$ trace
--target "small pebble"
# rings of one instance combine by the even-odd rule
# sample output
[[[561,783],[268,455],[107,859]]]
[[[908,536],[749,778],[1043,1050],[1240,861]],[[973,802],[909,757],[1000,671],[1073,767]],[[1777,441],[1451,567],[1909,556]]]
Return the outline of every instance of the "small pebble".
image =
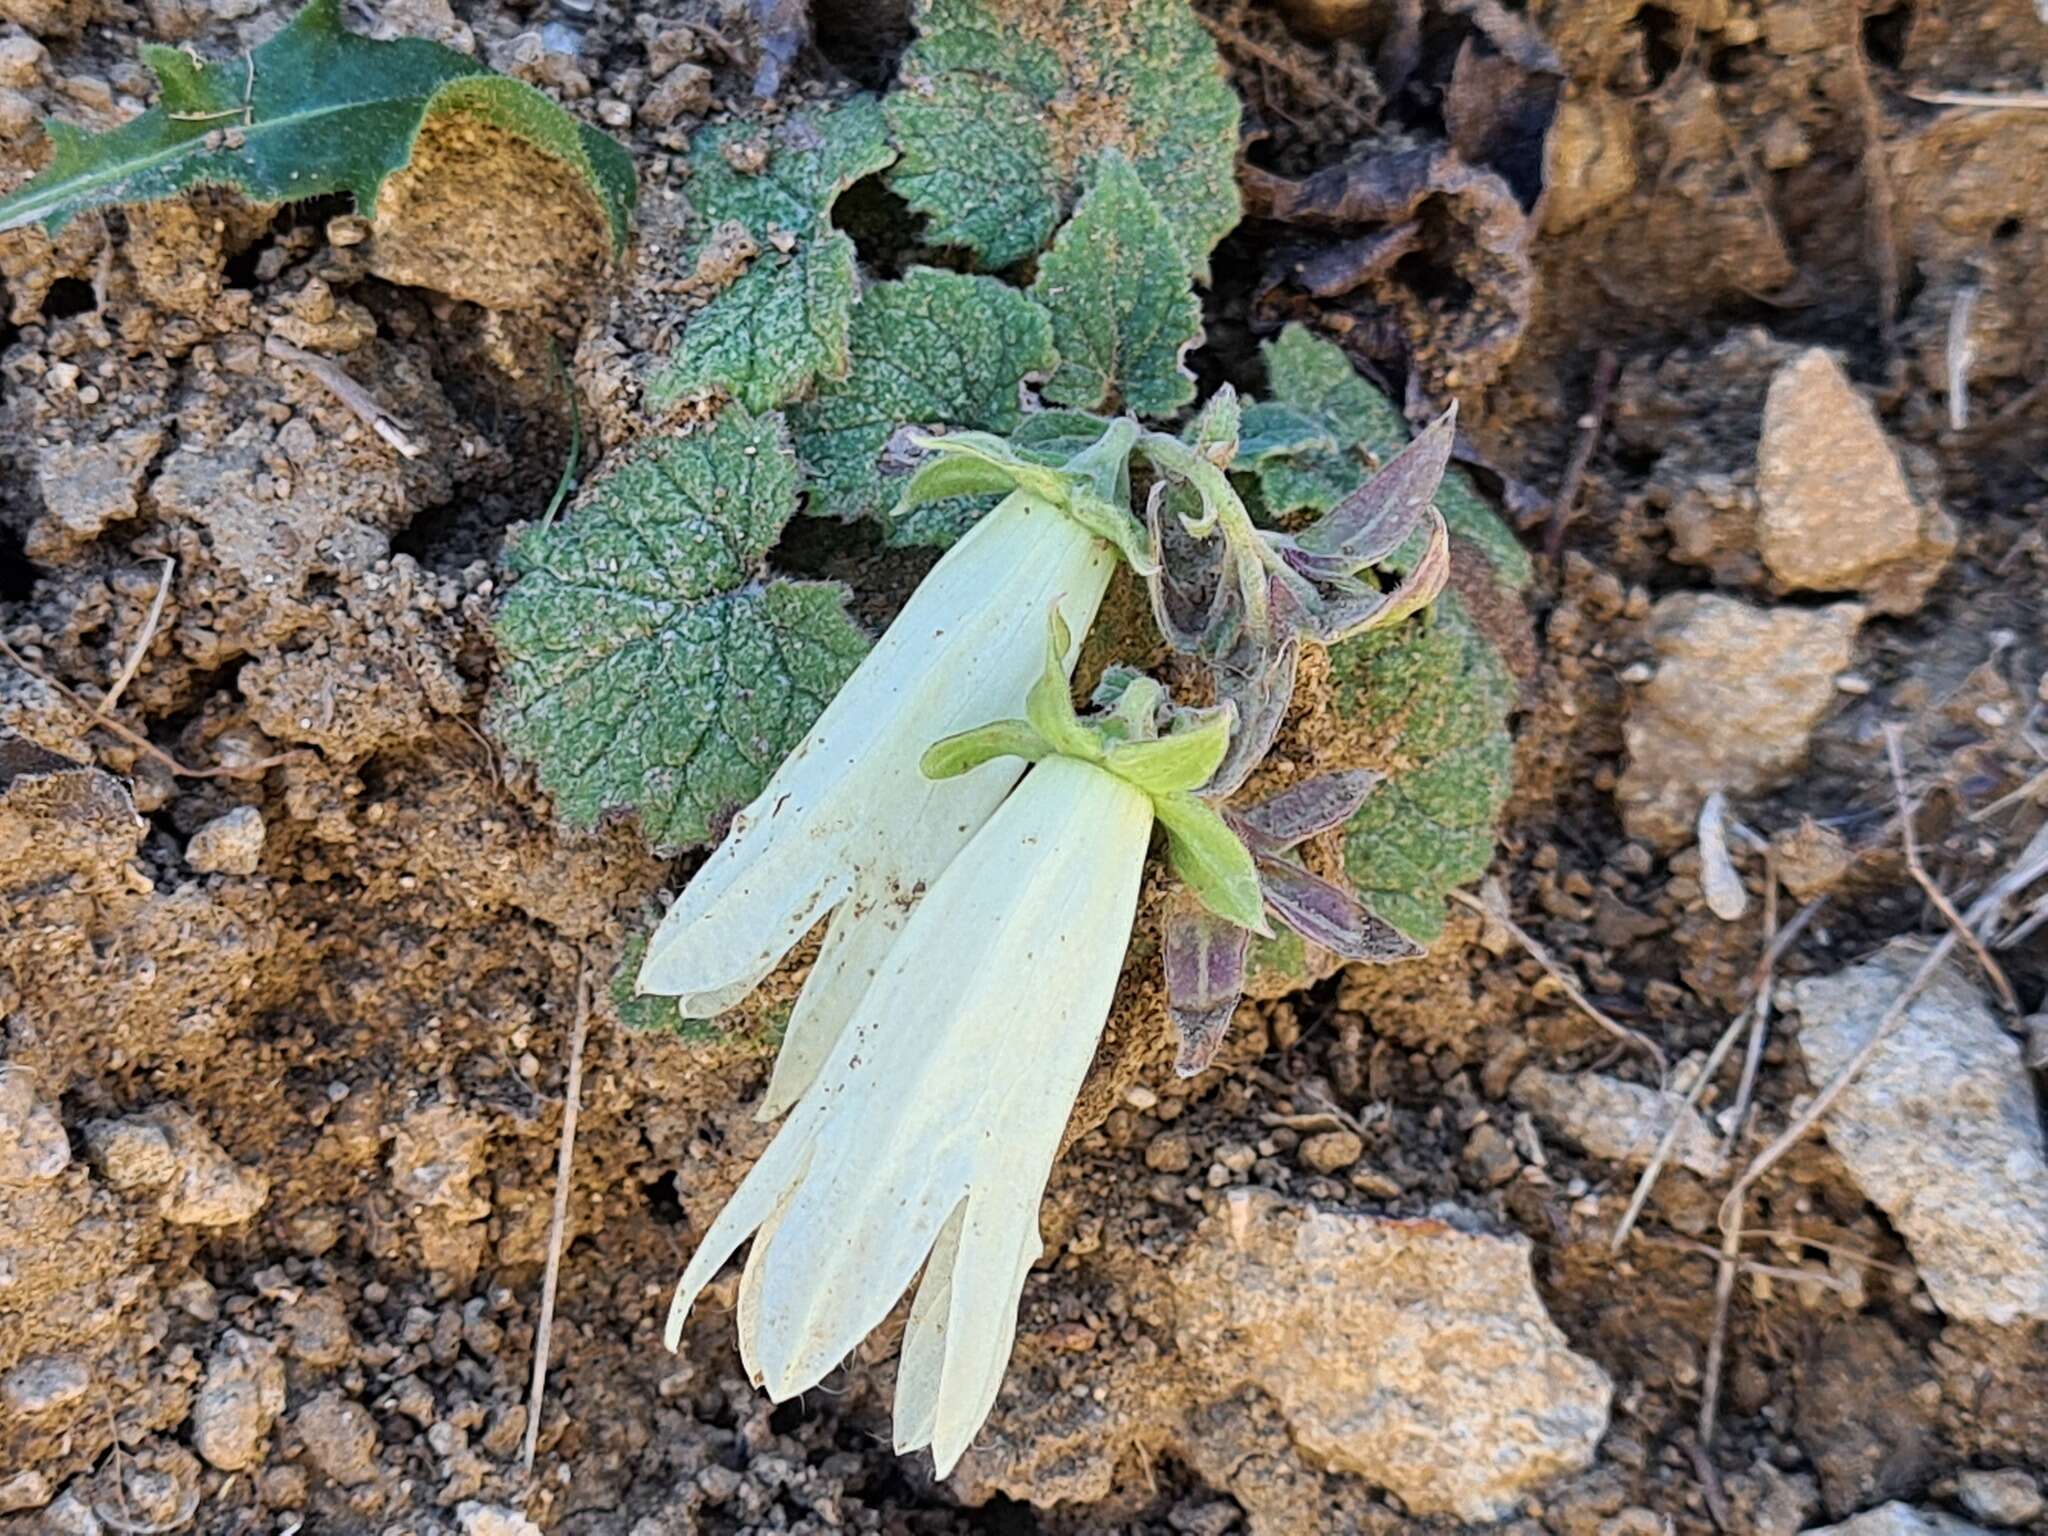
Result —
[[[2027,1526],[2039,1519],[2044,1509],[2043,1497],[2034,1477],[2022,1469],[2010,1468],[1989,1471],[1970,1469],[1956,1474],[1957,1498],[1971,1515],[1992,1525],[2011,1527]]]
[[[1311,1135],[1302,1142],[1298,1150],[1298,1156],[1305,1167],[1319,1174],[1333,1174],[1349,1167],[1358,1161],[1364,1150],[1363,1140],[1351,1130],[1341,1129]]]
[[[201,873],[219,873],[244,876],[254,874],[259,866],[265,835],[265,825],[260,812],[251,806],[242,806],[208,822],[193,834],[187,845],[186,860],[191,868]]]

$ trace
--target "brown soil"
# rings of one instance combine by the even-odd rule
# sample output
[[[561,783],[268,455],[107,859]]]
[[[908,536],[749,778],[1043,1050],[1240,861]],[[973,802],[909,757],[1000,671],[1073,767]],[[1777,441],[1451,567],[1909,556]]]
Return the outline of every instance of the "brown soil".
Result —
[[[1819,1140],[1800,1147],[1751,1197],[1749,1226],[1802,1235],[1762,1249],[1838,1284],[1743,1281],[1735,1294],[1719,1434],[1702,1474],[1695,1426],[1711,1320],[1719,1184],[1667,1171],[1629,1249],[1606,1249],[1636,1173],[1538,1133],[1507,1095],[1524,1066],[1655,1081],[1499,928],[1462,909],[1431,958],[1245,1007],[1215,1069],[1181,1083],[1141,965],[1047,1200],[1046,1248],[985,1449],[948,1485],[888,1451],[889,1328],[815,1394],[776,1409],[747,1385],[730,1338],[731,1278],[698,1311],[679,1357],[657,1339],[673,1274],[768,1134],[747,1113],[766,1076],[759,1047],[630,1033],[607,1001],[615,957],[681,870],[651,859],[629,826],[575,838],[480,729],[503,534],[547,505],[569,448],[556,348],[584,390],[586,429],[612,441],[632,402],[607,398],[643,337],[604,311],[604,244],[583,227],[493,224],[565,202],[555,175],[480,132],[428,145],[460,190],[415,175],[378,232],[333,204],[250,210],[216,197],[0,237],[0,641],[0,848],[0,1377],[36,1364],[34,1412],[0,1402],[0,1531],[491,1532],[475,1505],[517,1507],[547,1531],[653,1536],[772,1530],[1179,1532],[1450,1529],[1309,1458],[1255,1390],[1211,1402],[1159,1280],[1236,1186],[1405,1218],[1446,1206],[1534,1241],[1540,1294],[1571,1344],[1614,1380],[1614,1417],[1592,1468],[1525,1500],[1516,1529],[1565,1536],[1792,1531],[1896,1497],[1938,1503],[1970,1466],[2048,1469],[2048,1346],[2039,1327],[1950,1324],[1915,1289],[1906,1247]],[[1681,1061],[1721,1035],[1763,946],[1763,904],[1726,923],[1703,906],[1697,851],[1665,857],[1626,836],[1615,801],[1629,683],[1656,596],[1712,586],[1772,601],[1742,558],[1682,555],[1672,513],[1743,493],[1769,373],[1798,347],[1832,346],[1875,400],[1910,474],[1960,525],[1960,549],[1918,614],[1872,621],[1805,775],[1742,815],[1837,898],[1781,970],[1826,973],[1900,932],[1937,929],[1899,856],[1879,725],[1904,724],[1928,861],[1951,891],[1980,891],[2038,826],[2048,393],[2048,115],[1927,104],[1928,92],[2038,89],[2048,30],[2031,0],[1772,0],[1430,6],[1410,50],[1358,5],[1202,5],[1265,131],[1250,160],[1290,179],[1386,150],[1456,141],[1528,218],[1510,260],[1448,179],[1419,203],[1420,247],[1338,293],[1310,293],[1295,265],[1343,233],[1253,219],[1218,252],[1204,379],[1239,378],[1253,338],[1304,317],[1424,401],[1455,392],[1487,485],[1538,547],[1605,353],[1616,378],[1558,558],[1541,562],[1522,643],[1517,792],[1497,876],[1509,909],[1612,1015]],[[680,58],[708,70],[717,104],[745,104],[753,6],[402,2],[382,8],[398,29],[455,39],[614,127]],[[96,127],[140,104],[136,44],[157,37],[223,53],[268,35],[282,5],[0,0],[0,42],[35,34],[46,54],[0,94]],[[581,987],[594,994],[553,1366],[530,1489],[517,1469],[571,1037]],[[1440,101],[1476,28],[1504,55],[1529,25],[1554,54],[1555,76],[1529,99],[1552,126],[1535,161]],[[799,92],[879,79],[902,25],[828,5]],[[690,118],[620,129],[642,167],[642,260],[675,213]],[[266,336],[335,357],[424,450],[402,460]],[[261,845],[195,868],[192,835],[238,806],[261,814]],[[1774,1039],[1758,1093],[1767,1135],[1811,1084]],[[1958,302],[1975,303],[1967,427],[1950,424],[1950,327]],[[1326,1174],[1298,1155],[1307,1136],[1356,1126],[1363,1156]],[[1374,61],[1406,83],[1368,111],[1330,91]],[[2024,1002],[2038,1007],[2048,955],[2038,938],[2002,956]],[[109,728],[92,711],[129,662],[168,568],[165,602]],[[44,151],[7,119],[0,185],[18,184]],[[913,565],[888,556],[859,607],[874,622]],[[574,23],[581,57],[543,51],[532,33]],[[239,1433],[236,1469],[194,1453]]]

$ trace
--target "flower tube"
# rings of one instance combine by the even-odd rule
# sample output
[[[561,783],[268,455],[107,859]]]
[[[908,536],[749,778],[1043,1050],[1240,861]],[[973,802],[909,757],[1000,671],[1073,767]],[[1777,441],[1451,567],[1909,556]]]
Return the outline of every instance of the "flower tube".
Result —
[[[673,904],[651,940],[638,977],[639,991],[675,995],[684,1017],[710,1018],[738,1004],[827,912],[832,915],[823,946],[792,1014],[760,1116],[774,1119],[802,1094],[917,901],[1016,783],[1021,763],[945,783],[925,779],[918,767],[930,744],[995,711],[1016,710],[1041,668],[1040,624],[1055,601],[1074,635],[1085,635],[1097,612],[1120,544],[1134,551],[1135,524],[1119,529],[1094,485],[1115,485],[1136,434],[1130,423],[1110,423],[1100,442],[1062,468],[991,461],[972,433],[928,443],[940,453],[912,482],[904,503],[969,490],[1011,492],[939,561],[885,634]],[[1060,659],[1070,669],[1078,641]]]
[[[923,1267],[902,1349],[894,1412],[898,1452],[930,1446],[940,1476],[948,1475],[992,1408],[1010,1355],[1024,1279],[1040,1253],[1038,1205],[1110,1008],[1132,929],[1146,852],[1158,819],[1200,894],[1242,914],[1251,857],[1211,808],[1191,795],[1220,764],[1228,744],[1229,712],[1180,714],[1182,731],[1160,737],[1153,724],[1164,695],[1148,678],[1124,681],[1114,713],[1094,728],[1073,717],[1062,660],[1070,640],[1056,617],[1049,653],[1023,719],[1003,720],[937,744],[924,758],[927,773],[977,779],[1000,758],[1024,756],[1038,763],[976,833],[915,910],[781,1131],[714,1222],[680,1280],[666,1327],[671,1349],[698,1294],[751,1233],[754,1240],[737,1293],[741,1355],[756,1383],[781,1400],[813,1387],[885,1318]]]

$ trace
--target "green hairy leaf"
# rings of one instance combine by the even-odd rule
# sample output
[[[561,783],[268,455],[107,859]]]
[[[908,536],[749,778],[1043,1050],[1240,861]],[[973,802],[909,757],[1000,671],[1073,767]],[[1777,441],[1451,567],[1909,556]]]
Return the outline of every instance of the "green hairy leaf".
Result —
[[[1042,393],[1056,404],[1087,409],[1120,405],[1142,416],[1168,416],[1193,400],[1196,381],[1181,359],[1202,337],[1202,309],[1165,219],[1124,155],[1112,149],[1099,158],[1090,188],[1040,264],[1031,294],[1049,311],[1060,363]]]
[[[850,365],[843,378],[820,384],[815,399],[793,407],[789,415],[798,453],[811,474],[809,511],[848,519],[887,514],[899,489],[883,471],[884,450],[905,425],[1009,432],[1021,419],[1020,390],[1025,378],[1047,374],[1055,363],[1051,327],[1045,312],[1024,295],[991,278],[915,269],[903,279],[870,288],[853,311],[848,343]]]
[[[1516,697],[1513,677],[1454,589],[1437,599],[1431,622],[1376,632],[1337,646],[1330,653],[1336,707],[1379,738],[1386,753],[1400,763],[1345,826],[1344,854],[1347,873],[1368,909],[1419,944],[1431,944],[1442,932],[1446,893],[1483,876],[1492,859],[1498,822],[1512,788],[1512,742],[1506,725]]]
[[[1107,11],[1095,0],[922,0],[915,11],[919,34],[884,105],[902,155],[891,175],[892,186],[926,219],[932,243],[967,247],[990,269],[1006,268],[1043,251],[1073,200],[1090,160],[1108,145],[1121,147],[1167,220],[1187,270],[1206,282],[1209,253],[1240,217],[1235,171],[1240,109],[1210,38],[1185,0],[1134,0]]]
[[[1257,454],[1247,452],[1240,466],[1254,469],[1261,496],[1270,515],[1326,511],[1370,477],[1357,449],[1381,464],[1406,445],[1412,433],[1394,403],[1355,370],[1341,349],[1293,322],[1263,348],[1273,403],[1247,408],[1247,439],[1251,438],[1253,412],[1271,413],[1275,403],[1294,418],[1262,413],[1257,429],[1262,439]],[[1519,591],[1533,577],[1529,555],[1455,463],[1445,473],[1435,503],[1453,536],[1477,545],[1500,582]],[[1303,420],[1326,433],[1333,446],[1320,449],[1300,431]],[[1283,427],[1293,446],[1280,438]]]
[[[650,842],[666,849],[702,844],[757,793],[862,658],[868,642],[844,611],[844,590],[833,584],[764,579],[760,564],[795,510],[797,474],[779,419],[728,406],[707,429],[647,440],[592,485],[560,525],[526,534],[510,554],[520,579],[503,606],[495,630],[504,672],[489,716],[493,730],[513,753],[534,763],[565,822],[586,827],[613,810],[635,812]]]
[[[46,170],[0,204],[0,231],[38,223],[51,232],[88,209],[161,200],[194,188],[223,186],[258,202],[285,202],[346,191],[365,215],[372,213],[385,180],[410,162],[422,125],[433,114],[456,111],[477,115],[571,165],[586,183],[609,225],[615,252],[625,247],[635,198],[635,171],[627,151],[607,136],[577,122],[541,92],[423,38],[374,41],[343,29],[340,0],[312,0],[288,25],[246,58],[205,62],[180,49],[148,45],[142,54],[163,87],[158,105],[115,130],[92,135],[57,120],[46,125],[55,153]]]
[[[648,381],[648,402],[658,411],[683,401],[724,394],[759,412],[794,399],[816,379],[840,379],[848,371],[848,334],[859,286],[852,239],[832,227],[830,213],[840,193],[858,180],[887,166],[894,157],[878,105],[872,97],[855,97],[834,109],[795,112],[771,128],[740,120],[704,129],[693,138],[689,160],[690,242],[677,258],[678,273],[692,273],[711,242],[741,230],[757,249],[742,272],[715,293],[689,321],[673,357]]]

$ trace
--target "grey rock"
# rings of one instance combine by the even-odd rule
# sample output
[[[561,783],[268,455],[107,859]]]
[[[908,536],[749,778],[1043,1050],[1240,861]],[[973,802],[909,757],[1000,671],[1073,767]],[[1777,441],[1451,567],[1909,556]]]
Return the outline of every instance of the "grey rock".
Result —
[[[208,1463],[223,1471],[238,1471],[256,1463],[265,1437],[285,1406],[286,1376],[274,1345],[231,1329],[213,1356],[193,1407],[193,1446]]]
[[[2048,1317],[2048,1149],[2019,1043],[2003,1030],[1973,983],[1951,966],[1938,973],[1822,1122],[1823,1133],[1868,1198],[1885,1211],[1904,1238],[1935,1304],[1950,1318],[1998,1324]],[[1901,939],[1864,964],[1795,985],[1792,1005],[1802,1021],[1797,1040],[1809,1074],[1818,1084],[1832,1077],[1871,1035],[1925,955],[1921,944]]]
[[[1806,1536],[1989,1536],[1983,1528],[1941,1511],[1923,1510],[1899,1501],[1893,1501],[1831,1526],[1810,1528]]]
[[[1571,1351],[1534,1290],[1528,1239],[1469,1232],[1439,1220],[1393,1220],[1290,1203],[1266,1191],[1239,1188],[1230,1192],[1170,1276],[1178,1311],[1177,1347],[1220,1387],[1255,1385],[1276,1399],[1303,1451],[1334,1470],[1357,1474],[1396,1493],[1411,1512],[1486,1521],[1503,1517],[1532,1488],[1588,1465],[1607,1424],[1612,1385],[1596,1365]]]
[[[1810,734],[1838,698],[1833,681],[1853,660],[1855,635],[1867,611],[1858,603],[1840,603],[1821,608],[1762,608],[1720,595],[1683,593],[1662,598],[1653,611],[1649,634],[1660,662],[1651,680],[1632,697],[1626,731],[1629,760],[1617,792],[1629,834],[1669,851],[1691,840],[1699,810],[1716,789],[1737,797],[1778,786],[1797,773],[1806,763]]]
[[[259,867],[265,836],[265,825],[260,812],[252,806],[241,806],[209,821],[195,831],[187,843],[186,862],[197,872],[245,876],[254,874]]]
[[[1681,1127],[1673,1146],[1672,1161],[1704,1178],[1717,1178],[1727,1167],[1718,1142],[1700,1116],[1683,1102],[1683,1096],[1593,1073],[1559,1074],[1532,1066],[1519,1073],[1509,1088],[1511,1099],[1592,1156],[1634,1167],[1647,1165],[1676,1117]]]
[[[1971,1515],[1994,1526],[2017,1527],[2030,1525],[2040,1518],[2044,1510],[2043,1496],[2035,1477],[2021,1468],[2008,1468],[1995,1470],[1966,1470],[1956,1474],[1957,1498]]]
[[[1766,399],[1757,465],[1759,506],[1758,537],[1764,564],[1784,587],[1796,590],[1863,593],[1879,612],[1904,613],[1918,608],[1956,546],[1955,524],[1938,508],[1923,509],[1910,490],[1898,458],[1875,413],[1830,353],[1814,347],[1778,369]]]
[[[0,1379],[0,1401],[16,1413],[27,1415],[48,1413],[75,1401],[91,1389],[92,1372],[85,1361],[75,1356],[44,1355],[32,1357],[20,1363]]]

